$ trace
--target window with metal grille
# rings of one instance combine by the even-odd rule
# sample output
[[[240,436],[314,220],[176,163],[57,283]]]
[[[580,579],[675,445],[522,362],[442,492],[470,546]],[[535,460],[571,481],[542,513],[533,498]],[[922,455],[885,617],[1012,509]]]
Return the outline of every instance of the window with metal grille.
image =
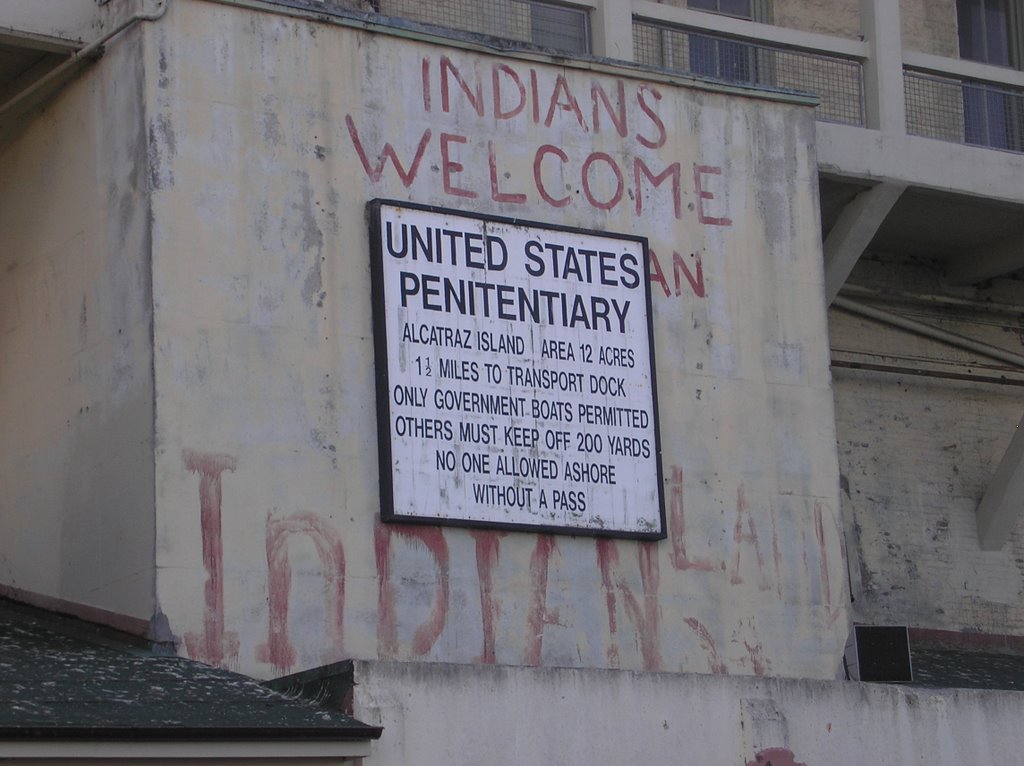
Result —
[[[693,73],[733,82],[744,83],[759,82],[765,84],[768,80],[768,72],[758,72],[759,62],[753,50],[749,47],[716,37],[691,34],[689,46],[689,68]],[[762,0],[687,0],[687,7],[751,20],[767,20],[767,3]]]
[[[1024,9],[1020,0],[956,0],[959,42],[961,58],[999,66],[1012,66],[1019,69],[1024,68]],[[963,126],[965,143],[1019,151],[1024,147],[1024,120],[1019,95],[978,82],[964,81],[961,85],[963,109]]]
[[[904,74],[907,128],[909,134],[1024,153],[1024,89],[958,78],[953,75],[939,75],[905,68]]]
[[[529,45],[565,53],[584,55],[590,53],[589,19],[585,9],[567,4],[530,0],[381,0],[374,8],[382,14],[415,22],[516,41]]]
[[[819,120],[855,125],[864,125],[863,74],[861,62],[848,57],[749,42],[643,19],[635,19],[633,29],[634,47],[637,62],[652,67],[680,71],[753,86],[769,86],[816,94],[822,100],[815,114]]]
[[[749,19],[755,19],[755,5],[762,5],[751,0],[687,0],[687,6],[690,8]]]

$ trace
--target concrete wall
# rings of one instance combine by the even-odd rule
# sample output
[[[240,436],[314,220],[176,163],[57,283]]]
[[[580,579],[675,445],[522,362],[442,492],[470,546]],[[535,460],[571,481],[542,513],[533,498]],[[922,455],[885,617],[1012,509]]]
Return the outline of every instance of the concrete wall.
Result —
[[[956,58],[959,54],[958,32],[955,0],[901,0],[900,5],[903,48],[907,50]]]
[[[148,621],[153,611],[153,554],[154,514],[152,457],[153,415],[146,135],[140,119],[143,107],[141,36],[134,34],[121,39],[107,55],[48,105],[13,142],[0,147],[0,422],[0,579],[4,592],[63,600]]]
[[[848,627],[817,213],[813,114],[805,107],[689,89],[537,60],[516,60],[213,4],[179,0],[148,34],[148,129],[152,141],[159,601],[191,657],[271,676],[345,657],[636,668],[833,677]],[[386,197],[648,237],[657,261],[651,277],[669,537],[658,543],[380,524],[366,202]],[[616,104],[620,87],[626,116],[621,135],[592,89],[596,84]],[[500,108],[516,115],[495,117],[493,77],[504,87]],[[528,103],[517,112],[517,79]],[[531,77],[540,93],[534,118]]]
[[[1024,627],[1024,542],[1020,526],[1000,551],[982,552],[977,539],[975,511],[1022,416],[1019,385],[951,380],[928,376],[838,369],[834,371],[844,515],[850,520],[849,554],[858,565],[851,571],[857,621],[973,633],[1019,635]],[[889,299],[884,308],[1020,353],[1022,343],[1019,316],[1022,294],[1017,280],[998,280],[984,291],[968,287],[951,293],[938,272],[917,263],[865,258],[854,273],[854,282],[875,287],[901,285],[909,294],[946,295],[965,304]],[[998,379],[1005,365],[835,310],[829,312],[832,343],[844,359]]]
[[[952,57],[958,56],[957,24],[955,0],[900,0],[902,43],[906,50]],[[861,37],[861,0],[771,0],[769,23],[787,28],[854,39]],[[671,0],[668,4],[686,7],[686,0]]]
[[[1016,763],[1020,761],[1019,692],[936,691],[847,682],[742,678],[588,670],[463,667],[437,664],[359,662],[356,667],[355,714],[362,720],[384,725],[383,737],[373,744],[366,766],[397,763],[517,765],[531,763],[680,763],[761,766],[813,766],[860,762],[889,766],[923,763],[936,766],[957,766],[964,763]]]
[[[772,23],[783,27],[853,39],[857,39],[861,35],[860,0],[772,0]]]
[[[755,0],[754,5],[766,8],[768,17],[755,19],[790,29],[855,39],[861,35],[860,12],[860,0],[770,0],[766,3],[762,0]],[[688,7],[688,0],[657,0],[667,5],[682,7]]]

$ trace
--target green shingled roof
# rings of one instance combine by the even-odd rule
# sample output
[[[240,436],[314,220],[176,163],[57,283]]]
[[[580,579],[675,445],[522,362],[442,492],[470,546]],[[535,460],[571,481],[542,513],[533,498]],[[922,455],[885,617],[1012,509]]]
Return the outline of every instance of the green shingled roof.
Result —
[[[202,740],[242,739],[263,740],[363,740],[379,738],[381,729],[363,724],[352,717],[273,690],[248,677],[175,656],[159,656],[144,645],[71,618],[61,618],[0,599],[0,739],[75,739],[86,738],[165,739],[169,736]]]
[[[998,690],[1024,690],[1024,656],[978,651],[916,647],[912,646],[911,656],[914,681],[912,685],[940,688],[968,688]]]

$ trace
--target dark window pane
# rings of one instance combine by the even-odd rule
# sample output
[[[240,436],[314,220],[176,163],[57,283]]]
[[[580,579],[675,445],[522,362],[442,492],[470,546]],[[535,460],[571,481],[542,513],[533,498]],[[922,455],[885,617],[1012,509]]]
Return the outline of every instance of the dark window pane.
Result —
[[[984,91],[977,87],[965,85],[963,91],[965,126],[965,143],[984,146],[988,144],[988,118],[985,95]]]
[[[717,60],[717,42],[710,38],[697,35],[691,35],[689,41],[689,68],[695,74],[712,77],[718,77]]]
[[[1008,0],[957,0],[957,15],[961,58],[997,65],[1008,66],[1010,62],[1010,34]]]
[[[961,58],[979,61],[985,61],[985,41],[982,4],[981,0],[957,0],[957,12],[960,52]]]
[[[986,0],[985,5],[986,62],[990,64],[1009,66],[1009,35],[1008,12],[1006,0]]]
[[[737,83],[754,83],[751,64],[752,50],[749,45],[711,38],[692,34],[689,39],[689,66],[692,73]]]
[[[687,5],[692,8],[720,13],[749,19],[752,18],[752,11],[751,0],[688,0]]]
[[[1004,149],[1014,149],[1018,143],[1014,117],[1014,105],[1009,94],[993,91],[981,85],[976,86],[965,84],[963,89],[965,126],[965,143]]]
[[[966,143],[1004,149],[1020,150],[1022,137],[1022,110],[1013,95],[983,84],[963,83],[964,139]],[[1011,44],[1010,13],[1009,0],[957,0],[957,15],[961,58],[1009,67]]]
[[[719,63],[720,77],[731,82],[744,83],[752,82],[751,74],[750,59],[751,50],[749,46],[742,44],[727,42],[719,42]]]
[[[553,6],[531,4],[531,42],[542,47],[566,52],[583,54],[589,51],[585,12],[579,10]]]
[[[752,17],[750,0],[720,0],[719,9],[721,13],[737,16],[748,19]]]

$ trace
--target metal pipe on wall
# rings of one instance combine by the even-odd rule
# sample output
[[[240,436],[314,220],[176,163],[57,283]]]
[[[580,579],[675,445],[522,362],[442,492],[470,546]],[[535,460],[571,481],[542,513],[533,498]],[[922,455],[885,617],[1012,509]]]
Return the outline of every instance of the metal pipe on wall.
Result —
[[[74,53],[65,61],[0,105],[0,119],[51,83],[55,82],[69,70],[87,58],[100,55],[102,46],[114,37],[135,24],[144,21],[157,21],[165,14],[170,0],[157,0],[157,10],[144,13],[136,13],[104,35]]]
[[[981,354],[989,358],[1005,362],[1024,369],[1024,356],[1004,349],[951,332],[840,296],[833,300],[832,305],[843,310],[909,331],[919,335],[943,342],[955,347]]]

